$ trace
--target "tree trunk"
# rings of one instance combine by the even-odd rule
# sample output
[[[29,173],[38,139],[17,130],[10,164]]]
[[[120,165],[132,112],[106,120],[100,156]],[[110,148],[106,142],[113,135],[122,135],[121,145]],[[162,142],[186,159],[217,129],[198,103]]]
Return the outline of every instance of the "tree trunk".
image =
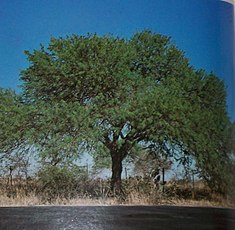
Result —
[[[111,186],[111,191],[112,191],[114,195],[120,195],[122,191],[121,179],[122,169],[122,155],[118,152],[116,152],[111,154],[112,160],[112,169]]]

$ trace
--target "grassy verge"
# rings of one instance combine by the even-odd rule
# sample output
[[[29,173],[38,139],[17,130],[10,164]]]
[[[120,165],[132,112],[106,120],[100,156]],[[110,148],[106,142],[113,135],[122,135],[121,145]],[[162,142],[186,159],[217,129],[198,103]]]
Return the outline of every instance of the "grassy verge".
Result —
[[[19,197],[14,198],[1,195],[0,198],[0,207],[13,206],[27,206],[50,205],[72,205],[70,206],[79,205],[119,205],[166,205],[189,206],[212,207],[220,207],[235,208],[235,202],[231,200],[222,199],[219,201],[199,200],[171,199],[167,198],[159,200],[159,202],[151,202],[149,197],[136,197],[132,195],[127,200],[119,202],[121,201],[117,198],[108,198],[104,199],[92,198],[82,198],[78,197],[78,198],[67,199],[59,198],[55,199],[51,202],[43,202],[40,198],[33,195],[29,196]]]
[[[109,181],[100,179],[96,180],[87,179],[82,181],[72,182],[67,181],[68,185],[64,184],[60,180],[57,184],[53,182],[44,184],[41,184],[35,179],[29,181],[21,180],[13,180],[11,184],[6,180],[0,180],[0,206],[23,206],[46,205],[172,205],[195,206],[218,207],[230,207],[235,208],[235,200],[228,196],[224,197],[209,190],[207,186],[201,182],[197,182],[194,187],[189,183],[176,181],[167,183],[164,187],[160,185],[159,187],[153,186],[150,181],[142,180],[123,180],[123,194],[118,197],[110,193],[109,188]]]

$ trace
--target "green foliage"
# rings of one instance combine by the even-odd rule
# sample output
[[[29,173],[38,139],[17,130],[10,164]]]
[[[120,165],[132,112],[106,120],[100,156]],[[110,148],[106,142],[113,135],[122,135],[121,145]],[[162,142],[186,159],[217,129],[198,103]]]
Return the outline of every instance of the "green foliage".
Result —
[[[29,128],[27,117],[29,116],[31,108],[27,105],[22,104],[22,98],[18,95],[12,90],[0,88],[0,170],[2,175],[17,174],[26,177],[28,176],[29,159],[31,159],[30,152],[34,152],[33,151],[28,134]]]
[[[171,42],[170,38],[147,31],[136,34],[128,40],[107,36],[100,37],[96,35],[80,36],[75,35],[64,38],[52,38],[47,48],[43,47],[30,53],[26,52],[30,65],[27,69],[21,72],[21,79],[23,83],[23,98],[18,109],[22,108],[21,115],[16,121],[23,119],[19,124],[24,123],[23,131],[19,131],[26,140],[34,144],[41,153],[44,159],[49,159],[54,164],[64,158],[73,159],[77,157],[78,150],[84,146],[94,154],[96,160],[100,156],[102,161],[107,154],[111,156],[113,173],[112,180],[114,184],[119,182],[122,169],[122,161],[128,156],[135,153],[136,147],[148,149],[179,160],[190,156],[194,158],[199,172],[202,177],[214,185],[215,180],[218,190],[224,180],[222,175],[227,174],[228,151],[224,148],[226,141],[226,134],[229,123],[226,111],[226,95],[224,86],[222,81],[212,74],[208,74],[201,70],[195,70],[181,51]],[[13,130],[19,127],[13,125]]]
[[[25,119],[24,119],[27,113],[26,108],[20,102],[20,98],[14,91],[10,90],[0,89],[0,143],[0,147],[1,151],[8,152],[9,152],[17,148],[24,142],[25,142],[24,134],[26,129]]]
[[[84,171],[82,171],[79,167],[75,165],[71,166],[66,165],[64,166],[50,166],[50,165],[44,167],[40,169],[37,175],[38,179],[37,184],[38,182],[38,194],[41,195],[50,201],[51,201],[57,198],[63,198],[70,199],[76,197],[79,192],[79,181],[83,181],[87,179],[87,178]]]

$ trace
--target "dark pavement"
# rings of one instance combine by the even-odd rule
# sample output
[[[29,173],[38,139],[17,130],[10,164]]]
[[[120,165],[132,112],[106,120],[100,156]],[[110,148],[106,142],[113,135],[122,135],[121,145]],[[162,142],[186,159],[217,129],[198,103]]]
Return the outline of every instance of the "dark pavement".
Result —
[[[175,229],[184,230],[192,230],[196,229],[215,230],[235,230],[235,209],[212,208],[190,207],[164,206],[45,206],[38,207],[4,207],[0,208],[0,230],[55,230],[59,229],[67,230],[71,229],[92,230],[145,230],[156,229],[171,230]]]

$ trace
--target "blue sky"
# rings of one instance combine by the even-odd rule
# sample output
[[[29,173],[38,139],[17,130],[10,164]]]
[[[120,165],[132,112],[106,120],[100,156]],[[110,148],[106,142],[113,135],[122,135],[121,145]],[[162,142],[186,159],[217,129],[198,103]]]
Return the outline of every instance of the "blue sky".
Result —
[[[6,0],[0,0],[0,87],[7,88],[12,88],[18,91],[20,83],[19,78],[20,70],[27,68],[28,63],[24,54],[24,50],[31,50],[39,48],[40,42],[46,46],[51,36],[55,37],[73,34],[85,35],[89,32],[101,35],[109,33],[122,37],[128,38],[136,32],[145,29],[150,29],[155,32],[171,36],[173,41],[179,48],[183,50],[193,66],[204,69],[209,72],[213,72],[226,82],[228,94],[228,109],[230,117],[235,120],[234,80],[233,63],[234,63],[233,54],[234,50],[233,37],[234,33],[233,28],[234,19],[232,5],[218,0],[103,0],[16,0],[12,1]]]

